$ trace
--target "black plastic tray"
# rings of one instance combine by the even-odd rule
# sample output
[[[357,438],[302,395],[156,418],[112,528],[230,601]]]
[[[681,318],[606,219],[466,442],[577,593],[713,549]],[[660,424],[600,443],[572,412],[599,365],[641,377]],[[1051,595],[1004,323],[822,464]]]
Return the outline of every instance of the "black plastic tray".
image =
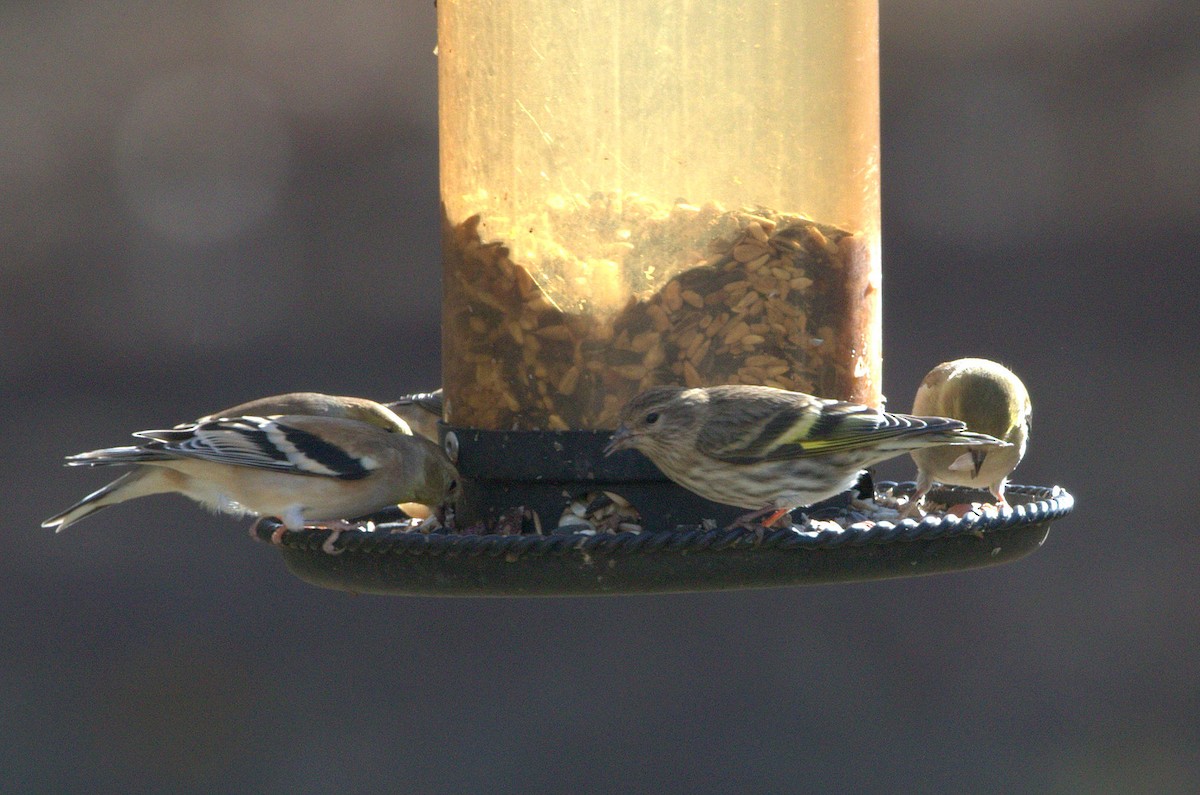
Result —
[[[480,535],[404,532],[391,534],[386,523],[371,531],[345,531],[334,543],[335,555],[322,550],[330,531],[314,529],[283,532],[280,547],[285,563],[296,576],[313,585],[359,593],[394,595],[497,596],[580,595],[674,592],[770,587],[871,580],[971,569],[1017,560],[1038,548],[1047,538],[1050,522],[1071,513],[1074,498],[1062,488],[1008,485],[1006,495],[1012,507],[958,516],[932,514],[920,520],[853,524],[841,530],[810,530],[807,523],[759,534],[747,529],[707,530],[700,526],[681,526],[672,531],[610,534]],[[929,496],[942,504],[987,500],[987,493],[944,487]],[[914,484],[881,483],[879,493],[911,494]],[[258,535],[266,541],[278,524],[266,520],[257,526]]]

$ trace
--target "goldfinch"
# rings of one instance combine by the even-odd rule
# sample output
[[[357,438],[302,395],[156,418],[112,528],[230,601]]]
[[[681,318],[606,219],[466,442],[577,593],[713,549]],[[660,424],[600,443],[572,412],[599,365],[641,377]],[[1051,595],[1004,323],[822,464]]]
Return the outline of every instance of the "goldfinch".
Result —
[[[927,374],[918,389],[914,402],[913,413],[935,413],[963,421],[970,430],[991,435],[1009,443],[1006,447],[978,446],[966,449],[932,448],[915,451],[911,454],[918,468],[917,489],[906,509],[909,514],[915,511],[918,504],[936,483],[989,489],[999,505],[1007,505],[1004,491],[1008,478],[1024,456],[1031,427],[1031,400],[1020,378],[1003,366],[987,359],[965,358],[940,364]]]
[[[408,395],[393,403],[386,405],[368,399],[311,392],[288,393],[253,400],[205,417],[200,420],[247,415],[262,416],[297,414],[355,419],[407,434],[417,432],[434,441],[438,441],[436,422],[441,417],[441,389],[435,392]],[[400,506],[407,515],[426,520],[437,507],[403,502]],[[432,416],[436,408],[437,417]]]
[[[356,420],[378,426],[387,430],[411,435],[412,430],[408,423],[385,405],[368,399],[311,392],[294,392],[255,399],[200,418],[197,423],[220,418],[247,416],[258,416],[265,417],[287,415],[321,416]]]
[[[67,457],[68,466],[134,465],[134,469],[41,525],[59,531],[109,505],[157,493],[178,492],[217,512],[278,518],[287,529],[295,530],[314,522],[330,528],[346,528],[346,521],[398,503],[411,502],[440,506],[457,496],[458,473],[441,448],[426,438],[343,416],[292,415],[215,417],[172,429],[139,432],[132,435],[145,441],[139,445],[102,449]]]
[[[965,431],[963,422],[941,417],[921,417],[887,413],[863,406],[763,386],[721,386],[704,388],[655,387],[636,396],[622,409],[621,422],[605,452],[629,448],[641,450],[669,479],[712,502],[756,510],[733,523],[741,526],[770,513],[763,526],[770,526],[793,509],[826,499],[854,486],[862,468],[921,447],[940,445],[972,445],[999,446],[1005,443],[986,435]]]

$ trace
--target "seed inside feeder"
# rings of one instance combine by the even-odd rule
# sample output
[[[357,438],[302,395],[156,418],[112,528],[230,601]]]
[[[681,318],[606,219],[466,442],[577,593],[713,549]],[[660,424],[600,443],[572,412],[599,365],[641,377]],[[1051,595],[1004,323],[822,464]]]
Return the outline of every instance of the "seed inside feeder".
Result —
[[[617,425],[619,409],[638,392],[655,385],[759,384],[879,405],[879,384],[869,347],[877,312],[868,250],[863,236],[801,216],[762,209],[728,210],[714,203],[661,205],[640,197],[597,194],[589,199],[555,200],[540,218],[522,222],[476,215],[445,228],[446,290],[444,336],[448,422],[453,425],[498,430],[611,429]],[[545,238],[523,235],[520,255],[502,237],[505,229],[545,230]],[[480,231],[485,227],[503,239],[486,241]]]

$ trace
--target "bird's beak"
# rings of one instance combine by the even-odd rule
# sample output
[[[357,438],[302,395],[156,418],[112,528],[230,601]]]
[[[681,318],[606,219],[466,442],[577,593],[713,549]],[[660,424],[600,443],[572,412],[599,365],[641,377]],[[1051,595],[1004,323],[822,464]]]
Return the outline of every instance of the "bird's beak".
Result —
[[[617,428],[608,444],[604,449],[603,453],[606,457],[619,450],[628,448],[630,445],[634,436],[627,426],[623,424]]]

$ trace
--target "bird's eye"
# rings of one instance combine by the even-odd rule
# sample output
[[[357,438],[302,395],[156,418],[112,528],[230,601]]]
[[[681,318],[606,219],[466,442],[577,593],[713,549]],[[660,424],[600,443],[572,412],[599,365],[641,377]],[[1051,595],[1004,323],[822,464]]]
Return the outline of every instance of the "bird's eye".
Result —
[[[657,422],[660,416],[658,412],[651,412],[645,416],[645,422],[647,425],[651,425]]]

